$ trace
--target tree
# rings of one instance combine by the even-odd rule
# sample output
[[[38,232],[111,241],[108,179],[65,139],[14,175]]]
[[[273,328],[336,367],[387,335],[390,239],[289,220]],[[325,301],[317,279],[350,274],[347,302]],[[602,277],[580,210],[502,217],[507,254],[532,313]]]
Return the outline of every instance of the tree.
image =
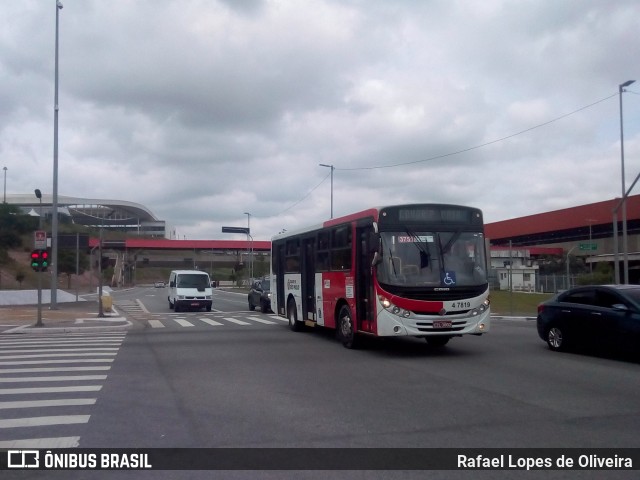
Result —
[[[71,278],[72,275],[76,274],[76,250],[61,249],[58,253],[58,274],[67,274],[67,288],[70,288]],[[80,250],[79,255],[79,264],[78,273],[83,274],[89,266],[89,262],[87,254]]]
[[[36,229],[37,225],[37,219],[24,214],[20,210],[17,206],[4,203],[0,203],[0,252],[4,252],[0,256],[0,260],[6,259],[6,251],[12,248],[20,247],[22,243],[21,235],[25,234]]]
[[[21,289],[22,285],[23,280],[24,282],[25,276],[24,272],[19,270],[16,272],[16,276],[15,278],[18,283],[19,283]]]

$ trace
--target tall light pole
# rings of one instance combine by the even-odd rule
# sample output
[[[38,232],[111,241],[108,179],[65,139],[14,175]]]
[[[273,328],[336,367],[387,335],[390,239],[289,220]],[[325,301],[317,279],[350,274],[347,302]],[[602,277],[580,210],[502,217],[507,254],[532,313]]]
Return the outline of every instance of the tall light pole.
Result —
[[[4,175],[4,190],[3,199],[3,203],[6,203],[6,180],[7,172],[8,168],[5,166],[3,167]]]
[[[51,265],[52,269],[51,294],[51,300],[50,309],[57,309],[57,282],[58,240],[58,141],[58,114],[59,110],[58,99],[59,59],[59,12],[63,7],[62,3],[58,0],[56,0],[56,15],[55,38],[55,71],[54,94],[54,137],[53,160],[53,178],[52,201],[52,260]]]
[[[253,244],[253,238],[250,234],[250,221],[251,213],[247,212],[244,212],[245,215],[247,215],[247,240],[249,243],[249,265],[250,283],[253,279],[253,247],[252,242]]]
[[[319,166],[326,167],[331,169],[331,215],[330,217],[332,220],[333,216],[333,173],[335,168],[334,165],[320,164],[319,165]]]
[[[625,175],[624,144],[623,123],[623,113],[622,94],[625,90],[623,89],[636,81],[634,80],[629,80],[619,85],[620,123],[620,134],[621,156],[621,172],[622,194],[622,238],[624,278],[624,284],[628,284],[629,282],[628,256],[627,227],[626,196]]]
[[[43,326],[42,317],[42,281],[41,272],[37,272],[37,285],[38,289],[37,296],[38,303],[37,312],[37,318],[36,327],[39,327]],[[38,223],[39,225],[38,229],[41,231],[43,227],[42,199],[42,195],[39,189],[34,190],[35,195],[39,200],[39,206],[40,204],[39,213],[39,219]]]

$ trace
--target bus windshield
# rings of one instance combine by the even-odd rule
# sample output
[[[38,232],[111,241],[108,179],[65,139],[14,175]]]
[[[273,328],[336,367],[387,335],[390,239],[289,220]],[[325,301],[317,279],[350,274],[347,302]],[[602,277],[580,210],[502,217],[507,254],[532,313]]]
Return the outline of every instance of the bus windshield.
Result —
[[[484,235],[480,232],[456,231],[412,231],[408,229],[401,232],[381,232],[382,262],[377,265],[378,281],[383,284],[402,286],[462,287],[485,285],[487,281]]]

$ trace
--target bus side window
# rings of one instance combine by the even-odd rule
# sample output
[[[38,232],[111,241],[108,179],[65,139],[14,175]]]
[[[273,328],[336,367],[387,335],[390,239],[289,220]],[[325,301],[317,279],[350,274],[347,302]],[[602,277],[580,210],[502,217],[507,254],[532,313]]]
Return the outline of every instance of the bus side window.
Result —
[[[351,225],[342,225],[344,226],[337,227],[331,231],[331,270],[351,270],[351,264],[352,255],[351,248]]]
[[[318,247],[316,253],[316,267],[317,271],[328,271],[330,268],[330,244],[329,240],[330,236],[328,231],[318,232],[317,243]]]

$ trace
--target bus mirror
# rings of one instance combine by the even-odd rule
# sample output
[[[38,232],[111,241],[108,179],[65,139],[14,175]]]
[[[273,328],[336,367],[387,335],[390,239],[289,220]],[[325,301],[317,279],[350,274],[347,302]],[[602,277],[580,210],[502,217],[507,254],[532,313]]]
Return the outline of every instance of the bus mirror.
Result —
[[[380,235],[379,233],[371,232],[368,239],[369,251],[373,253],[375,252],[379,252],[380,250]]]

